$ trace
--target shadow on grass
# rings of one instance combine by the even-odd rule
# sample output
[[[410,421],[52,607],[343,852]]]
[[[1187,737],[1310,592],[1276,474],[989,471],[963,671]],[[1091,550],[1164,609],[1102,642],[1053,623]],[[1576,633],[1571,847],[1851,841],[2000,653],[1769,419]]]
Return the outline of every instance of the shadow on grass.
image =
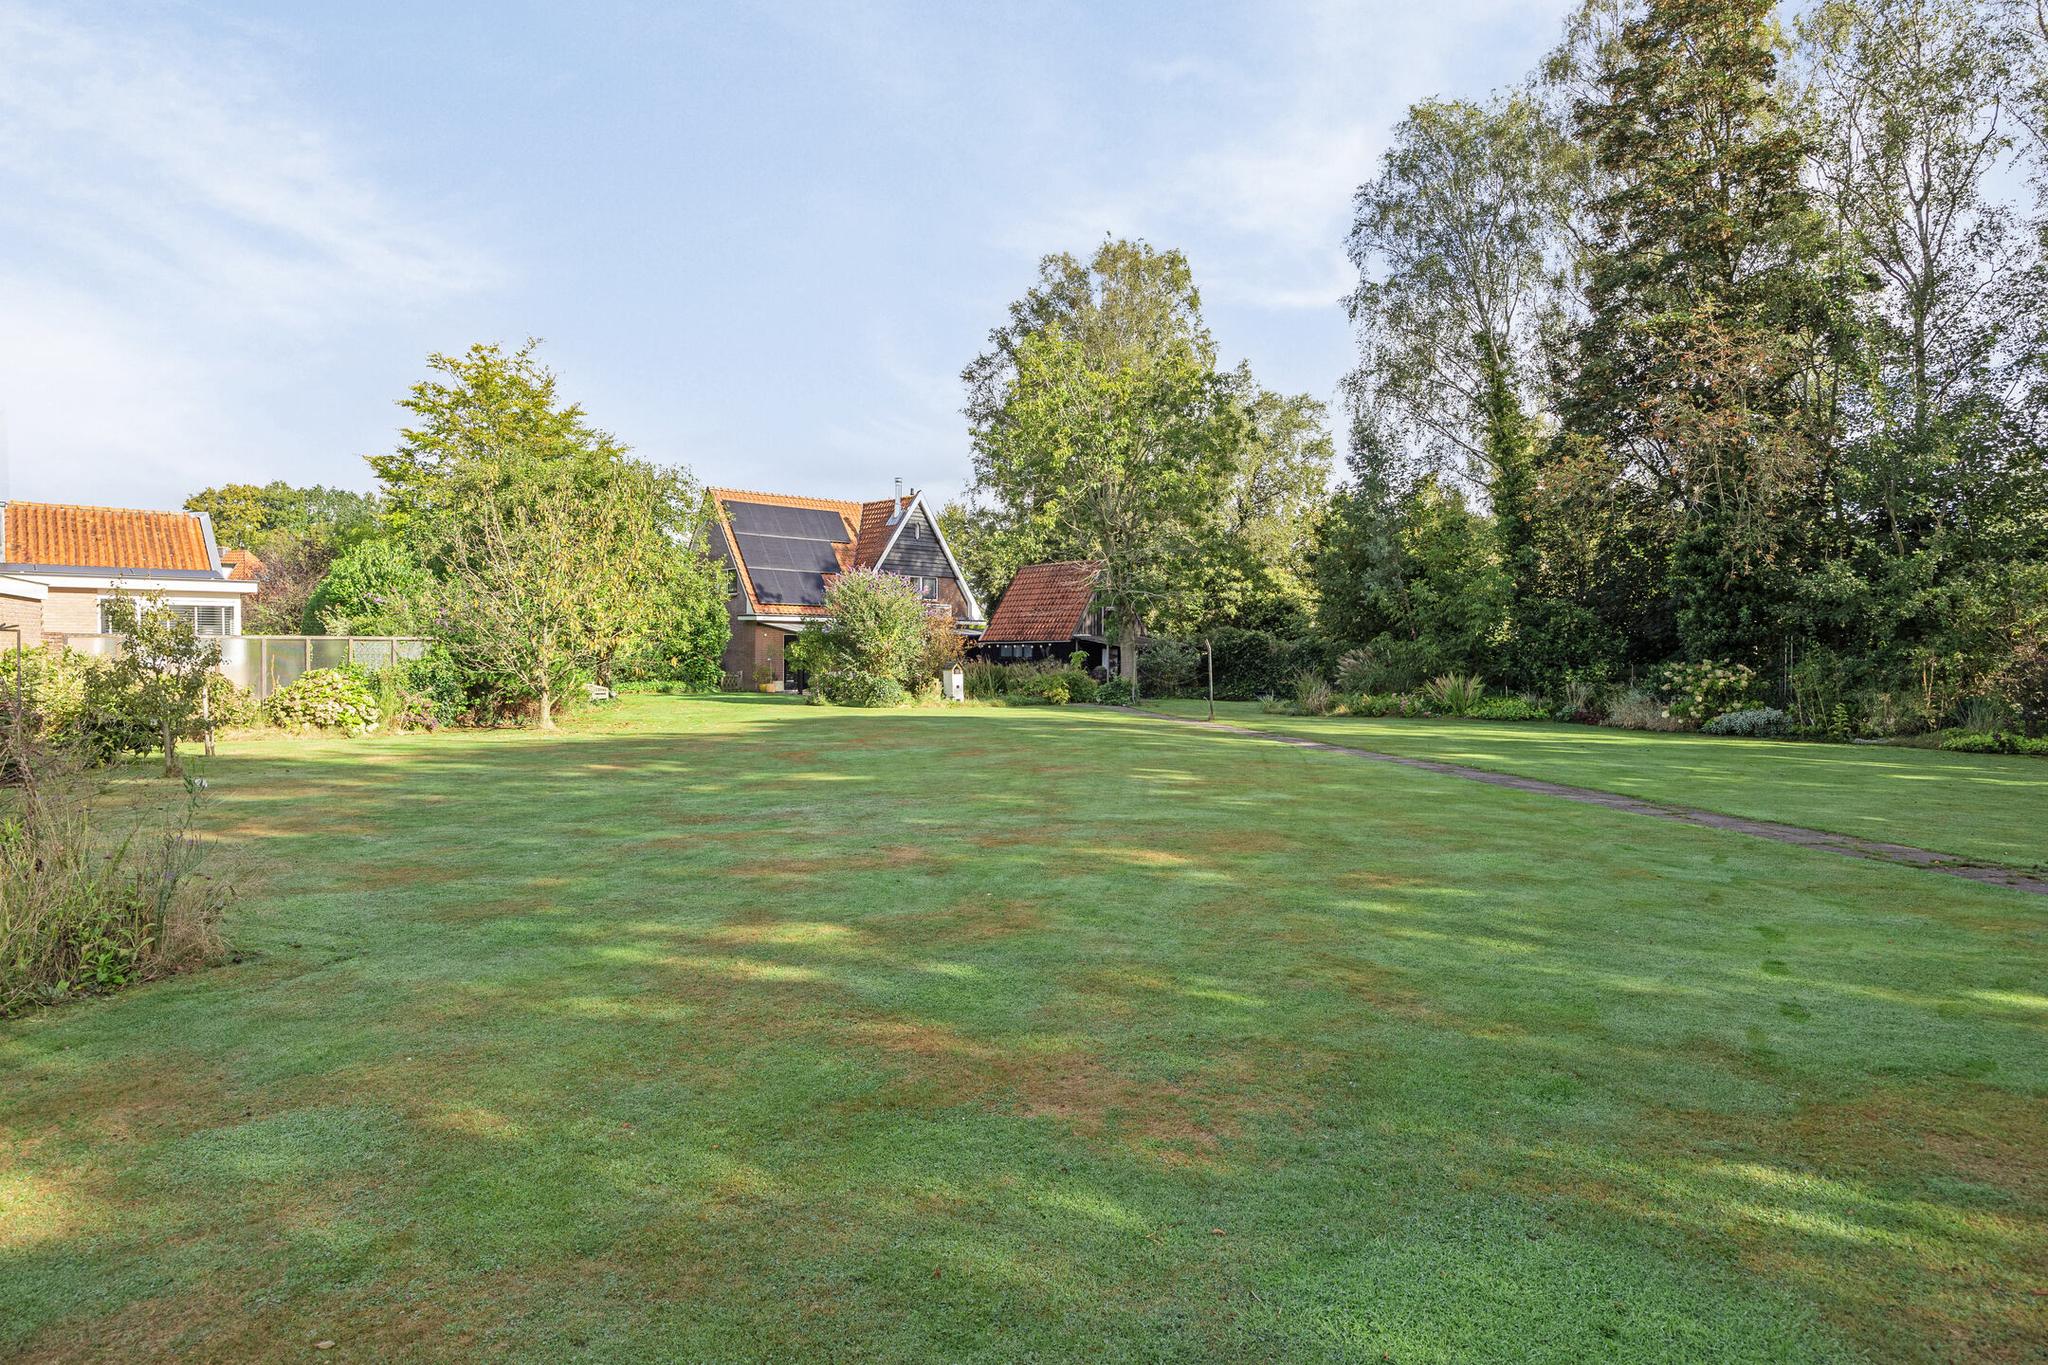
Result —
[[[1652,1353],[1775,1360],[1932,1343],[1990,1354],[2029,1339],[2028,1263],[2042,1248],[2040,999],[2038,922],[2010,897],[1790,851],[1588,811],[1561,822],[1544,800],[1102,715],[987,711],[857,715],[752,699],[679,707],[701,730],[595,733],[228,753],[214,766],[220,828],[262,869],[236,927],[264,960],[0,1033],[10,1177],[30,1193],[0,1227],[0,1341],[66,1355],[67,1328],[91,1314],[98,1343],[249,1355],[313,1330],[368,1351],[499,1343],[532,1355],[627,1352],[1085,1355],[1144,1340],[1161,1354]]]

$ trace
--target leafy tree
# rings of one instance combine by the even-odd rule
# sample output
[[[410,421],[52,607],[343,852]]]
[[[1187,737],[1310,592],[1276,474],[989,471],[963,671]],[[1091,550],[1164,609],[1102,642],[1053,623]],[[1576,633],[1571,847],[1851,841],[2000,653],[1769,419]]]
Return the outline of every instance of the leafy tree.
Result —
[[[620,527],[646,515],[645,482],[619,463],[612,479],[574,478],[562,463],[504,461],[489,489],[440,519],[442,576],[437,592],[449,651],[473,670],[506,679],[505,691],[533,700],[540,728],[554,730],[556,704],[578,677],[594,671],[640,623],[645,599],[617,579],[612,549]]]
[[[537,359],[538,340],[531,339],[509,355],[497,344],[477,343],[462,356],[430,355],[428,367],[442,377],[419,381],[399,404],[412,416],[393,452],[367,457],[382,486],[386,521],[396,530],[432,544],[434,520],[464,508],[473,497],[496,497],[516,490],[532,468],[560,462],[591,471],[599,483],[607,462],[624,456],[627,449],[609,434],[590,425],[581,406],[560,399],[557,377]]]
[[[1576,336],[1565,420],[1572,431],[1605,443],[1623,459],[1628,476],[1653,482],[1685,516],[1672,559],[1673,602],[1682,643],[1696,657],[1754,656],[1782,631],[1792,571],[1812,550],[1813,490],[1825,482],[1834,414],[1823,378],[1841,360],[1846,338],[1844,301],[1855,288],[1801,179],[1806,142],[1778,106],[1772,0],[1653,0],[1625,24],[1598,77],[1599,98],[1579,104],[1578,125],[1606,182],[1594,211],[1595,241],[1587,263],[1589,315]]]
[[[1214,345],[1201,319],[1199,296],[1184,258],[1137,243],[1111,240],[1085,265],[1066,255],[1045,258],[1039,283],[1011,308],[1011,322],[991,334],[991,349],[965,369],[978,496],[1001,512],[994,528],[1034,557],[1091,558],[1105,563],[1101,592],[1107,619],[1119,637],[1124,676],[1135,677],[1138,639],[1146,624],[1200,616],[1204,584],[1185,567],[1201,555],[1251,436],[1251,423],[1229,380],[1216,371]]]
[[[1388,679],[1410,685],[1444,670],[1490,672],[1506,612],[1507,586],[1487,519],[1469,507],[1463,492],[1445,477],[1402,458],[1387,426],[1368,410],[1354,429],[1351,477],[1333,501],[1316,567],[1321,586],[1319,623],[1337,643],[1368,648]]]
[[[1396,130],[1377,179],[1358,190],[1347,248],[1361,278],[1348,303],[1362,352],[1352,383],[1402,428],[1439,467],[1467,473],[1482,487],[1491,487],[1503,462],[1525,460],[1527,442],[1520,433],[1541,375],[1538,349],[1560,304],[1561,263],[1558,227],[1568,195],[1571,150],[1527,96],[1513,95],[1482,105],[1433,99],[1414,105]]]
[[[726,587],[721,571],[701,563],[705,499],[686,473],[633,459],[623,444],[587,423],[580,407],[560,400],[555,377],[538,362],[531,342],[514,354],[481,344],[459,359],[436,355],[428,363],[444,377],[417,384],[403,404],[416,416],[392,455],[370,457],[386,486],[385,499],[399,550],[436,577],[434,596],[450,653],[469,672],[471,691],[536,702],[541,727],[552,728],[558,698],[579,675],[609,679],[615,667],[650,650],[724,643],[704,625],[714,602],[721,611]],[[358,597],[379,606],[391,597],[389,578],[405,574],[402,562],[366,556],[365,567],[386,570],[383,581],[369,573]],[[706,662],[694,657],[673,665],[689,677]]]
[[[374,495],[325,486],[295,487],[280,480],[263,485],[231,484],[204,489],[185,500],[185,510],[207,513],[214,527],[217,542],[224,547],[251,548],[268,557],[266,551],[280,536],[338,547],[375,532],[379,509]]]
[[[1206,584],[1204,630],[1229,625],[1300,634],[1314,606],[1309,570],[1319,521],[1326,503],[1333,453],[1325,404],[1307,395],[1284,395],[1257,385],[1245,364],[1226,376],[1226,385],[1245,415],[1244,438],[1216,511],[1215,525],[1204,538],[1203,563],[1194,571]]]
[[[423,611],[432,595],[433,578],[400,543],[390,538],[366,540],[336,558],[309,597],[300,629],[309,634],[393,635],[411,633],[419,628]]]
[[[140,600],[122,594],[104,605],[110,632],[122,636],[122,651],[107,671],[125,711],[154,730],[165,756],[164,776],[184,776],[177,752],[177,739],[191,731],[201,711],[209,679],[222,660],[219,641],[198,635],[192,622],[181,614],[163,609],[156,599]]]
[[[720,560],[679,548],[674,552],[657,556],[649,583],[652,612],[647,632],[639,642],[627,644],[624,666],[633,675],[680,683],[696,690],[715,690],[723,675],[721,658],[731,636],[731,621],[724,602],[731,589],[727,571]]]
[[[374,495],[323,486],[297,487],[275,480],[266,485],[230,484],[202,490],[185,501],[186,510],[208,513],[221,547],[251,550],[258,556],[258,594],[245,606],[245,626],[253,633],[290,634],[301,631],[308,600],[337,553],[379,532],[379,503]]]

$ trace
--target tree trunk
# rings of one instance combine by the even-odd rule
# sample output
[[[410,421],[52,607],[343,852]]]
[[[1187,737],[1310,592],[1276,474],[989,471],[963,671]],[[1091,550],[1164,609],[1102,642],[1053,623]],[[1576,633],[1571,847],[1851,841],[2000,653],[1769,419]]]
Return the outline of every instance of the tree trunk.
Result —
[[[557,727],[552,712],[552,689],[550,683],[542,682],[539,692],[539,728],[545,731],[554,731]]]
[[[175,778],[183,776],[176,750],[176,726],[170,718],[166,717],[162,723],[162,741],[165,757],[164,777]]]
[[[1119,674],[1122,679],[1136,685],[1140,632],[1136,622],[1123,626],[1119,633]]]

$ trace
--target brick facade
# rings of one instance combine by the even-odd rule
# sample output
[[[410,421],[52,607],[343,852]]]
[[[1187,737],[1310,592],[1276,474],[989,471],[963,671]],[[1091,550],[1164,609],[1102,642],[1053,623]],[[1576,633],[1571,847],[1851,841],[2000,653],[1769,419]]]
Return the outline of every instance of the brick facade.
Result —
[[[784,648],[789,632],[773,626],[747,621],[735,621],[732,636],[721,660],[727,689],[747,691],[757,690],[756,671],[764,665],[770,669],[774,680],[785,679]]]
[[[103,593],[95,589],[68,589],[52,587],[43,605],[43,628],[48,638],[59,639],[72,634],[100,634],[99,603]]]
[[[18,628],[21,646],[25,649],[38,647],[43,641],[44,603],[30,598],[19,598],[0,593],[0,624]],[[0,635],[0,649],[11,648],[14,642],[12,634]]]

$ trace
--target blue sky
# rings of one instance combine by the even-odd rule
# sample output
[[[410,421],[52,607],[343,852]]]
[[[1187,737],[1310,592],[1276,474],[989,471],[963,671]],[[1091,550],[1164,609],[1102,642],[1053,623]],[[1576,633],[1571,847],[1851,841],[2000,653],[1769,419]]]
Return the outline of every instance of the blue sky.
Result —
[[[1187,251],[1219,345],[1273,387],[1331,398],[1352,350],[1339,299],[1351,280],[1342,250],[1350,197],[1408,102],[1432,94],[1478,94],[1518,79],[1555,39],[1565,0],[1243,6],[999,5],[42,4],[0,0],[0,387],[11,497],[164,506],[211,482],[285,480],[371,487],[362,455],[390,447],[402,394],[430,352],[538,335],[567,392],[642,453],[718,484],[873,497],[896,476],[950,497],[970,473],[958,373],[1049,251],[1085,252],[1109,232]]]

